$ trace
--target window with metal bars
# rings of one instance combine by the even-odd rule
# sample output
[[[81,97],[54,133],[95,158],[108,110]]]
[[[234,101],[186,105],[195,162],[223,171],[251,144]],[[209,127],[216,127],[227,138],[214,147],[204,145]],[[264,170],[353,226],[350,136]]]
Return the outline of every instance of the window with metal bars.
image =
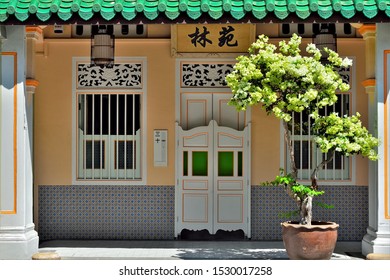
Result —
[[[311,119],[307,113],[301,112],[303,113],[295,113],[290,128],[294,150],[295,162],[298,169],[298,179],[303,180],[309,180],[313,169],[328,156],[324,154],[317,147],[313,138],[313,134],[311,130]],[[340,180],[342,181],[351,179],[351,159],[344,156],[336,152],[332,160],[318,173],[319,179],[326,180]],[[347,94],[339,94],[338,100],[334,105],[323,108],[320,112],[320,114],[325,116],[330,114],[332,112],[338,112],[339,115],[350,115],[351,98],[351,94],[345,93]],[[286,157],[286,164],[289,159],[289,157]],[[286,166],[290,166],[287,163]]]
[[[77,93],[78,111],[78,133],[77,137],[78,141],[77,147],[78,160],[77,179],[106,180],[137,180],[141,179],[141,98],[142,94],[126,93]]]

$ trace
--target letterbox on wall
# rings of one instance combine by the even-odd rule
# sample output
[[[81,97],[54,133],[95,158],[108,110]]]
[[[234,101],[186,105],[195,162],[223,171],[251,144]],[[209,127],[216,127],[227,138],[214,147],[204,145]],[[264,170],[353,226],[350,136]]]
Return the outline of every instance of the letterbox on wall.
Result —
[[[154,130],[154,166],[167,166],[167,130]]]

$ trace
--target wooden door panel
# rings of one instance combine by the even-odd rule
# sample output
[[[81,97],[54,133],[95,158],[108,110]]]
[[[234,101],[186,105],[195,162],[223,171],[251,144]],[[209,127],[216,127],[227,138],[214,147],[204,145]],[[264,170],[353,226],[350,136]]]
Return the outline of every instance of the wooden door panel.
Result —
[[[238,194],[227,193],[227,194],[222,193],[217,195],[217,214],[216,220],[219,225],[239,224],[242,226],[233,228],[234,229],[243,229],[244,225],[244,201],[243,194],[236,193]],[[233,230],[230,227],[229,230]],[[217,228],[220,229],[222,228]]]
[[[211,162],[213,161],[212,145],[213,137],[213,122],[208,125],[187,130],[183,130],[180,126],[176,125],[176,132],[178,145],[177,150],[178,157],[177,168],[176,211],[178,215],[176,226],[177,236],[183,229],[196,230],[206,229],[211,233],[213,229],[213,217],[212,181],[213,175]]]
[[[183,193],[183,205],[185,206],[182,210],[182,223],[192,223],[209,224],[209,197],[208,193]],[[201,227],[198,229],[202,229],[202,225]]]
[[[246,127],[242,132],[228,127],[216,126],[214,130],[215,139],[214,140],[214,159],[218,159],[214,161],[214,203],[216,207],[214,213],[215,217],[214,228],[230,231],[242,229],[249,237],[250,229],[250,210],[249,205],[250,201],[249,197],[250,193],[249,178],[249,170],[246,170],[249,151],[249,127]]]
[[[227,105],[231,94],[215,93],[181,93],[180,100],[180,125],[176,124],[177,148],[177,166],[176,211],[178,215],[176,225],[176,233],[180,234],[182,229],[197,230],[207,229],[211,234],[215,234],[219,229],[231,231],[241,229],[250,237],[250,185],[249,178],[250,124],[245,123],[246,119],[245,112],[237,112],[235,108]]]
[[[181,127],[185,130],[192,129],[198,127],[207,126],[212,118],[212,94],[185,93],[181,93]]]

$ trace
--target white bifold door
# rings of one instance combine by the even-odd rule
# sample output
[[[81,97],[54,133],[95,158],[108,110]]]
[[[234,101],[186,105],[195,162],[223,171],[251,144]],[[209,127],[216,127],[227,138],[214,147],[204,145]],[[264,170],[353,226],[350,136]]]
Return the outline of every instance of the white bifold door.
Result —
[[[181,124],[176,126],[177,147],[176,152],[176,172],[177,176],[176,197],[176,236],[184,229],[195,230],[207,229],[212,235],[219,229],[231,231],[242,229],[247,237],[250,237],[250,124],[246,123],[246,117],[244,112],[237,112],[233,107],[226,105],[231,94],[202,94],[190,93],[181,95]]]

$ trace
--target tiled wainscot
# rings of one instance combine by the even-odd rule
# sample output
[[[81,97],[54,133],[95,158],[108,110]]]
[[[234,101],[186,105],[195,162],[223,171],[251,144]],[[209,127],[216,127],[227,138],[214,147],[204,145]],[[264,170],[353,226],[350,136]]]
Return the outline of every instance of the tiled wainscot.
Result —
[[[38,231],[40,240],[65,239],[155,239],[165,240],[174,239],[175,195],[175,186],[39,186],[39,222]],[[355,241],[362,240],[368,225],[368,188],[359,186],[324,186],[325,194],[316,200],[334,205],[334,209],[325,209],[314,206],[313,219],[325,221],[334,221],[340,224],[338,240]],[[281,240],[281,231],[280,222],[286,219],[278,216],[282,213],[296,209],[294,202],[280,188],[259,186],[252,186],[251,193],[251,224],[252,240]]]

